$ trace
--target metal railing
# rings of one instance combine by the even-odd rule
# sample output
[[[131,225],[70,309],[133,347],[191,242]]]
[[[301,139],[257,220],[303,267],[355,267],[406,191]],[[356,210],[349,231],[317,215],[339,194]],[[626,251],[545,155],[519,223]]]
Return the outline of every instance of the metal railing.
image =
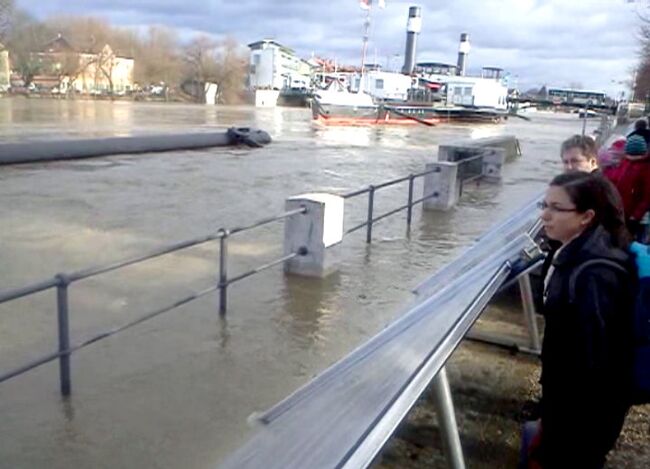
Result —
[[[216,233],[156,249],[142,255],[118,261],[108,265],[93,267],[70,273],[60,273],[51,278],[25,287],[0,292],[0,304],[54,288],[57,290],[57,313],[58,351],[41,357],[27,364],[0,375],[0,383],[8,380],[54,360],[59,360],[60,389],[63,396],[69,396],[71,392],[71,379],[70,358],[71,354],[81,349],[181,306],[215,291],[219,289],[219,313],[224,316],[227,306],[227,286],[301,255],[305,255],[306,251],[302,249],[232,277],[228,277],[228,240],[232,235],[254,229],[264,225],[296,215],[306,213],[306,208],[302,207],[278,215],[261,219],[250,225],[226,229],[219,229]],[[184,297],[166,306],[159,308],[125,324],[92,337],[75,345],[71,345],[70,339],[69,310],[69,288],[73,283],[184,249],[206,243],[219,239],[219,268],[218,283],[201,291]]]
[[[435,191],[420,198],[414,200],[414,191],[415,179],[425,176],[429,174],[442,172],[439,166],[430,170],[417,173],[412,173],[407,176],[387,181],[379,184],[367,186],[341,195],[344,199],[356,197],[368,193],[367,210],[367,217],[365,222],[356,225],[344,231],[344,235],[350,234],[363,228],[366,227],[366,243],[372,243],[372,232],[374,223],[405,210],[407,211],[406,221],[407,225],[407,231],[410,231],[412,222],[412,213],[413,207],[431,198],[439,197],[439,193]],[[374,217],[375,203],[375,194],[378,190],[408,181],[407,203],[380,215]],[[478,178],[482,175],[476,172],[475,162],[482,159],[483,155],[476,155],[459,161],[459,178],[461,182],[469,182]]]
[[[233,235],[254,229],[295,215],[307,213],[306,206],[273,216],[261,219],[249,225],[229,229],[221,228],[215,233],[155,249],[142,255],[125,259],[106,265],[92,267],[70,273],[60,273],[49,279],[38,282],[28,286],[0,292],[0,304],[54,288],[57,290],[57,312],[58,350],[10,371],[0,374],[0,383],[55,360],[59,359],[60,388],[63,396],[69,396],[71,392],[71,381],[70,358],[71,354],[94,343],[109,337],[214,292],[219,291],[218,311],[221,316],[226,315],[228,299],[228,287],[232,284],[290,260],[297,256],[307,255],[307,248],[301,247],[296,251],[237,275],[229,277],[228,270],[228,242]],[[216,284],[196,293],[184,297],[168,305],[147,313],[132,321],[108,331],[100,333],[75,345],[71,345],[69,318],[69,288],[73,283],[215,240],[219,240],[218,280]],[[371,244],[373,224],[381,220],[404,210],[407,210],[407,228],[410,232],[413,207],[440,194],[434,192],[414,200],[414,185],[416,179],[442,170],[438,167],[432,169],[362,188],[342,195],[344,200],[368,193],[367,220],[345,231],[344,236],[367,226],[366,242]],[[407,203],[378,216],[374,216],[374,197],[377,190],[391,186],[408,181]],[[465,171],[460,173],[461,182],[475,179],[475,175]],[[463,159],[460,164],[471,163],[482,156]]]

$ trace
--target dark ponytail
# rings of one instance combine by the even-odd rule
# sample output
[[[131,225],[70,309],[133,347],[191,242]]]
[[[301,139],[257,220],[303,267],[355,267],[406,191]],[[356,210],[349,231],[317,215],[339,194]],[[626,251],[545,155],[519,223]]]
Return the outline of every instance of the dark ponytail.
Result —
[[[594,211],[595,215],[591,226],[600,225],[610,233],[613,245],[622,248],[627,248],[632,238],[625,225],[623,206],[620,195],[612,183],[601,175],[577,171],[570,171],[556,176],[549,185],[561,187],[566,191],[579,213],[583,213],[590,209]]]

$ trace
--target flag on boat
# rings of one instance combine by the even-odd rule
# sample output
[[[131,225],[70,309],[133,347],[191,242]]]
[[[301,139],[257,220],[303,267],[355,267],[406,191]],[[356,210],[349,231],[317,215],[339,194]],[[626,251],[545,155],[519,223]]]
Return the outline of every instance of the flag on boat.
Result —
[[[373,4],[374,3],[380,8],[385,8],[385,0],[360,0],[360,6],[362,9],[369,10]]]

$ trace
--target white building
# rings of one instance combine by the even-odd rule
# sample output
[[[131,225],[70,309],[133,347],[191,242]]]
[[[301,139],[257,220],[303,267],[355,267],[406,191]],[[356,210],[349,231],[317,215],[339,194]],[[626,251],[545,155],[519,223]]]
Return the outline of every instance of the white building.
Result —
[[[262,40],[247,45],[251,49],[249,73],[249,88],[254,89],[266,89],[279,90],[287,88],[309,88],[311,68],[308,62],[297,57],[293,50],[272,40]]]
[[[10,86],[10,72],[9,55],[7,50],[4,50],[3,46],[0,42],[0,92],[5,92]]]

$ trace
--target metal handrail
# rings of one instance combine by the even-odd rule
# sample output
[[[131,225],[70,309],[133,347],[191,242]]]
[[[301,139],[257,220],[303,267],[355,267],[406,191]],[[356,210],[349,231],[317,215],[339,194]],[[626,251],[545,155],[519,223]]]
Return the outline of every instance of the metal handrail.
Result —
[[[192,301],[200,298],[218,289],[218,285],[215,285],[199,292],[185,297],[169,305],[146,314],[128,323],[92,337],[75,345],[44,356],[30,363],[0,375],[0,383],[62,357],[67,356],[98,341],[109,337],[132,327],[162,314]]]
[[[215,233],[151,250],[145,254],[117,261],[107,265],[92,267],[70,273],[60,273],[53,277],[24,287],[0,292],[0,304],[57,287],[57,307],[58,351],[41,357],[27,364],[4,373],[0,375],[0,383],[27,372],[33,369],[58,359],[60,364],[60,387],[62,395],[67,396],[71,394],[70,355],[81,349],[181,306],[219,289],[219,313],[225,315],[227,300],[227,286],[298,256],[308,254],[304,248],[230,278],[227,277],[227,239],[234,234],[243,232],[302,213],[306,213],[306,206],[273,216],[264,218],[250,224],[229,230],[220,229]],[[218,239],[220,243],[219,264],[219,282],[215,285],[196,293],[184,297],[168,305],[147,313],[132,321],[94,336],[73,346],[70,345],[69,330],[69,321],[68,288],[72,283],[155,258]]]
[[[407,230],[410,231],[412,219],[412,207],[429,199],[438,196],[438,191],[415,200],[413,198],[414,183],[415,179],[430,174],[437,173],[442,170],[438,167],[417,173],[412,173],[407,176],[402,177],[376,184],[367,186],[353,191],[341,194],[342,198],[347,199],[368,193],[367,218],[365,222],[356,225],[344,232],[345,236],[366,227],[366,243],[372,243],[372,232],[373,224],[381,220],[407,209]],[[374,205],[375,191],[391,186],[409,181],[408,194],[408,203],[376,217],[374,217]],[[483,155],[479,154],[462,159],[456,163],[460,164],[465,164],[483,158]],[[479,178],[483,175],[478,174],[462,179],[461,182],[469,182]]]
[[[169,311],[214,291],[219,290],[219,314],[223,316],[227,310],[227,289],[230,285],[299,256],[308,254],[305,247],[233,277],[228,277],[228,240],[232,235],[254,229],[299,214],[307,213],[307,207],[302,207],[258,220],[251,224],[228,229],[221,228],[217,232],[155,249],[141,255],[120,260],[107,265],[96,266],[68,273],[59,273],[54,277],[20,288],[0,291],[0,304],[53,288],[57,288],[57,305],[59,350],[20,367],[0,375],[0,383],[57,359],[60,361],[60,382],[62,395],[67,396],[71,393],[70,367],[69,356],[82,348]],[[133,321],[93,337],[74,346],[70,346],[68,316],[68,288],[72,283],[205,243],[219,239],[219,279],[216,285],[200,292],[183,298],[169,305],[146,314]],[[346,231],[345,236],[364,227],[367,227],[366,242],[372,243],[372,224],[407,209],[407,226],[410,231],[413,207],[439,194],[436,192],[413,200],[414,179],[440,171],[440,167],[428,170],[365,187],[342,195],[344,199],[368,193],[368,211],[367,221]],[[376,190],[409,181],[408,203],[378,216],[374,216],[374,195]]]
[[[345,235],[352,233],[364,227],[375,223],[383,219],[400,212],[406,209],[409,209],[431,198],[438,196],[437,192],[433,193],[418,199],[414,200],[410,200],[410,202],[406,204],[389,211],[370,220],[359,224],[349,229],[344,232]],[[410,228],[410,220],[411,219],[407,220],[407,224]]]
[[[350,198],[366,193],[370,191],[373,186],[375,190],[391,186],[408,180],[414,178],[441,171],[437,168],[425,171],[419,173],[411,174],[407,176],[387,181],[376,185],[371,185],[346,193],[340,195],[345,199]]]

